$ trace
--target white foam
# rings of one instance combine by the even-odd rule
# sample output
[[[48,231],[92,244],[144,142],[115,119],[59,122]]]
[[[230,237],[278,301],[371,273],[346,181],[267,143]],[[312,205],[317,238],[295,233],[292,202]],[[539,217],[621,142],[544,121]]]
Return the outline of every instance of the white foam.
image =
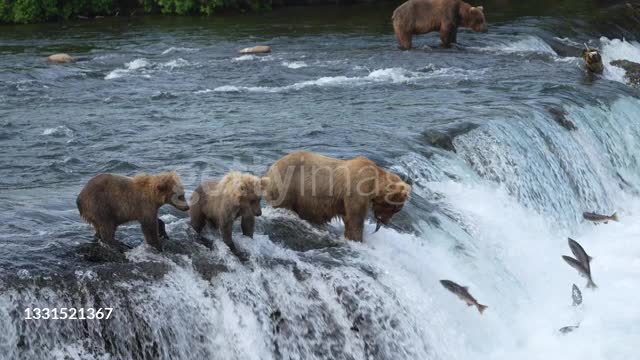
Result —
[[[232,61],[247,61],[254,60],[258,58],[258,56],[251,54],[245,54],[232,59]]]
[[[480,50],[496,52],[515,53],[539,53],[553,55],[558,55],[545,41],[538,37],[530,35],[518,40],[512,42],[484,47],[478,48]]]
[[[170,47],[162,52],[161,55],[165,55],[169,54],[173,52],[188,52],[186,53],[196,52],[200,50],[199,48],[179,47]]]
[[[446,181],[429,183],[426,187],[444,195],[442,206],[456,209],[470,234],[460,236],[457,223],[443,221],[442,228],[425,228],[423,236],[403,235],[386,228],[366,238],[364,244],[350,244],[364,253],[363,260],[382,270],[381,281],[394,290],[424,332],[425,342],[434,352],[433,358],[452,359],[585,359],[618,359],[635,358],[634,345],[640,332],[640,310],[633,301],[640,292],[640,284],[637,280],[640,275],[640,206],[626,213],[621,222],[602,226],[586,224],[573,233],[555,226],[554,221],[521,206],[505,190],[487,183],[468,184]],[[561,255],[570,254],[566,236],[571,236],[580,242],[594,259],[592,263],[593,278],[599,287],[595,292],[585,288],[586,281],[561,260]],[[439,284],[440,279],[449,279],[469,287],[470,293],[489,308],[481,316],[474,307],[468,307]],[[571,286],[574,282],[582,290],[585,304],[577,309],[571,306]],[[561,335],[557,329],[578,323],[582,325],[573,334]],[[368,224],[364,232],[371,232],[374,224]]]
[[[171,69],[176,68],[184,67],[190,65],[190,64],[187,60],[180,58],[172,60],[162,64],[161,67],[166,67]]]
[[[130,70],[134,70],[138,69],[143,68],[149,65],[149,61],[143,58],[139,58],[125,64],[127,69]]]
[[[284,61],[283,63],[282,61],[282,65],[291,69],[296,69],[303,68],[309,66],[303,61],[298,61],[288,62]]]
[[[562,38],[558,37],[554,37],[554,39],[561,42],[566,45],[581,47],[584,45],[582,44],[581,44],[567,37]]]
[[[42,135],[44,136],[59,135],[63,135],[68,137],[72,137],[73,135],[73,130],[63,125],[51,128],[47,128],[43,131]]]
[[[142,69],[150,65],[149,61],[144,58],[140,58],[132,61],[128,63],[125,63],[125,67],[122,69],[115,69],[105,76],[105,80],[117,79],[127,75],[131,72],[137,70]]]
[[[616,60],[626,60],[638,63],[640,63],[640,44],[636,41],[629,41],[617,39],[609,39],[603,36],[600,40],[602,48],[601,50],[601,54],[604,66],[603,76],[610,80],[626,83],[625,76],[626,73],[624,69],[616,66],[610,65],[610,62]]]
[[[486,70],[467,70],[456,68],[445,68],[430,72],[414,72],[401,68],[388,68],[371,71],[368,75],[355,77],[339,76],[322,77],[314,80],[309,80],[296,83],[290,85],[275,87],[267,87],[255,86],[251,87],[241,86],[232,86],[226,85],[215,88],[214,91],[219,92],[236,92],[240,91],[272,93],[295,90],[299,90],[310,87],[327,87],[356,86],[374,83],[410,83],[423,79],[437,77],[441,76],[446,77],[458,77],[467,78],[477,76],[483,73]]]
[[[233,62],[251,61],[255,60],[262,61],[271,61],[275,58],[271,55],[261,55],[249,54],[245,54],[239,56],[232,59]]]
[[[210,89],[205,90],[204,93],[213,91],[216,92],[237,92],[241,91],[238,87],[234,86],[220,86],[222,87],[218,87],[213,90],[208,90]]]

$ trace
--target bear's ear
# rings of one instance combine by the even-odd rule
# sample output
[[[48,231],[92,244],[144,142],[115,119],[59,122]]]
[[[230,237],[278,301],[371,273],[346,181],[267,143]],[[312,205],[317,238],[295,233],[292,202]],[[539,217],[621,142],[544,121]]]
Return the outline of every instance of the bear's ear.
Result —
[[[165,193],[172,189],[173,185],[173,178],[170,176],[162,176],[158,181],[156,185],[156,190],[160,193]]]
[[[482,12],[483,10],[483,6],[477,6],[476,8]]]

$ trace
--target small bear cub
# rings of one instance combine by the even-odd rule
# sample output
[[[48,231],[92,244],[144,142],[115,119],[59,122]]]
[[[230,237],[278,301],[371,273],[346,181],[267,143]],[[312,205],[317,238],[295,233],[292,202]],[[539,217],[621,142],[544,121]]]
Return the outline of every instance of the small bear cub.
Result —
[[[199,235],[207,224],[220,231],[224,242],[234,254],[239,255],[232,239],[232,228],[235,220],[241,217],[241,226],[243,235],[253,238],[256,216],[261,216],[261,208],[260,203],[262,195],[262,189],[266,188],[269,180],[265,178],[261,179],[251,174],[234,171],[227,173],[221,180],[205,180],[198,186],[192,195],[190,202],[190,211],[191,225]]]

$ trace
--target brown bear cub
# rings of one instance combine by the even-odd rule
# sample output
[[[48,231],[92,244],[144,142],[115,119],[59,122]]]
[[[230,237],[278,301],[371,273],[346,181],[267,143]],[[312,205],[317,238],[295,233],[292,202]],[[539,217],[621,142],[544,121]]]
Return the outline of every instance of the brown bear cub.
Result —
[[[340,160],[310,152],[295,152],[285,156],[272,165],[265,176],[269,179],[265,193],[265,198],[273,207],[290,209],[303,219],[315,224],[325,224],[335,217],[343,218],[345,226],[345,238],[362,242],[364,224],[370,208],[377,222],[376,232],[382,224],[388,224],[394,214],[401,210],[412,188],[400,179],[400,177],[379,167],[372,161],[364,157],[358,157],[348,160]]]
[[[114,237],[116,229],[119,225],[132,221],[140,221],[146,242],[160,251],[164,250],[159,235],[167,236],[164,230],[164,224],[158,217],[158,209],[165,204],[169,204],[183,211],[188,211],[189,207],[184,196],[184,189],[176,172],[168,172],[156,175],[139,174],[132,178],[113,174],[101,174],[94,177],[88,182],[78,196],[76,202],[81,216],[96,229],[96,234],[100,240],[120,250],[120,244]]]
[[[459,26],[466,27],[476,32],[487,32],[487,25],[482,6],[475,7],[461,0],[409,0],[397,7],[392,16],[392,20],[395,34],[399,43],[400,48],[405,50],[412,48],[412,35],[436,31],[440,31],[441,46],[447,48],[457,41],[457,30]]]
[[[192,195],[190,203],[190,211],[191,223],[195,231],[200,235],[206,224],[220,231],[224,242],[234,254],[239,255],[232,239],[232,228],[235,220],[241,217],[241,227],[243,235],[253,238],[255,223],[255,216],[261,216],[261,206],[260,206],[262,187],[266,185],[267,179],[261,179],[250,174],[233,171],[227,174],[220,180],[206,180],[199,185]]]

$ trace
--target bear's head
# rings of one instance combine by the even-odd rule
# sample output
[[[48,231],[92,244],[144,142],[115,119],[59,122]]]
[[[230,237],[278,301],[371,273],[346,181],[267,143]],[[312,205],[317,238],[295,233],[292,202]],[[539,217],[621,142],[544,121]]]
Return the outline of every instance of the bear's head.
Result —
[[[488,28],[484,14],[482,6],[472,6],[468,9],[467,13],[463,18],[463,25],[467,27],[476,32],[487,32]]]
[[[411,190],[411,186],[402,181],[397,175],[388,173],[386,181],[381,181],[380,187],[375,197],[372,198],[371,204],[373,213],[377,223],[376,231],[383,225],[388,225],[393,216],[402,209],[406,201]]]
[[[235,204],[239,207],[239,216],[261,216],[261,207],[260,203],[262,198],[263,189],[267,188],[269,180],[268,178],[259,178],[253,175],[234,171],[227,174],[220,183],[224,191],[230,192],[235,198]]]
[[[184,189],[181,183],[180,179],[175,171],[164,173],[154,176],[153,186],[158,198],[162,204],[169,204],[183,211],[188,211],[189,207],[185,197]]]

